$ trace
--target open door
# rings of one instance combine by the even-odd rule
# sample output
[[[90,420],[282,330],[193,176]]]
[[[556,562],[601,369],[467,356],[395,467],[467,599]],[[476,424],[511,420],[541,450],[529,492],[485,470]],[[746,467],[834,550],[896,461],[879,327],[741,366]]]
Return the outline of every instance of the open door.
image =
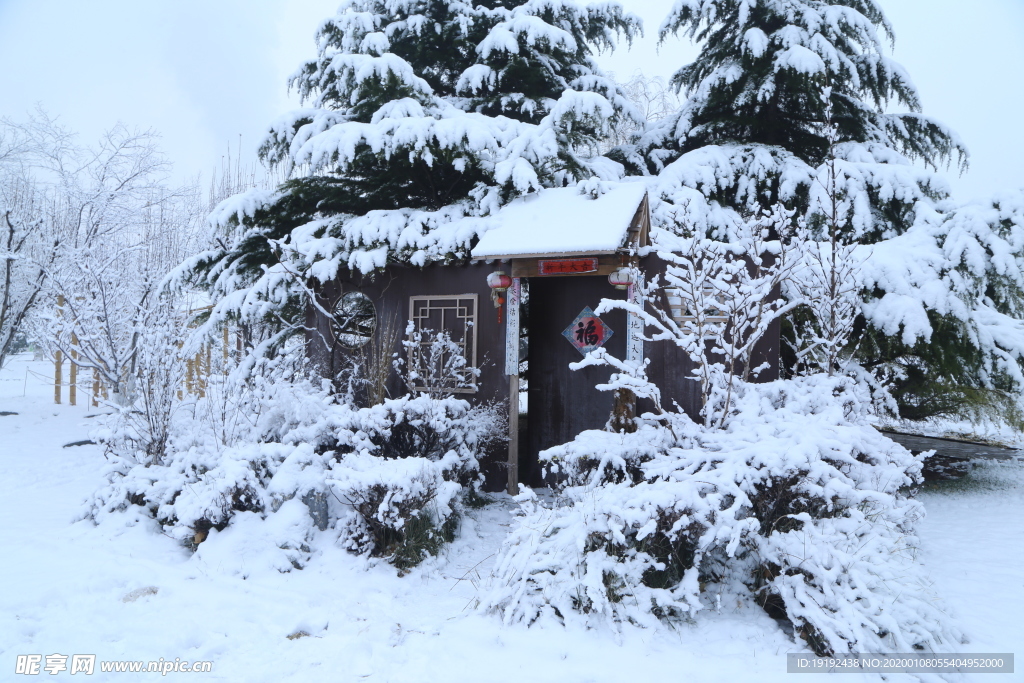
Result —
[[[601,314],[599,321],[579,317],[585,308],[596,309],[602,298],[624,298],[624,292],[615,289],[604,275],[595,276],[533,277],[529,279],[530,299],[527,325],[529,334],[528,411],[526,442],[519,447],[519,479],[529,486],[543,485],[537,454],[542,450],[570,441],[580,432],[589,429],[603,429],[608,421],[613,407],[612,393],[598,391],[595,386],[608,380],[612,373],[609,367],[590,367],[574,371],[568,365],[585,357],[577,347],[595,339],[617,358],[625,358],[628,334],[626,314],[622,310]],[[568,336],[576,340],[575,346]]]

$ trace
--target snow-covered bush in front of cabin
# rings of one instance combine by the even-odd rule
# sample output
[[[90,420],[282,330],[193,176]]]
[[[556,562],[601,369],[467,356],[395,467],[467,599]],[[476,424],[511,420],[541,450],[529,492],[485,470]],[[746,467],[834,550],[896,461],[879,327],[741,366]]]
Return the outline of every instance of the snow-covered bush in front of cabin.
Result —
[[[875,399],[870,384],[837,370],[756,385],[755,349],[775,320],[792,308],[778,296],[782,285],[791,279],[801,246],[766,242],[771,226],[782,236],[790,212],[780,209],[733,224],[734,243],[678,239],[674,253],[660,252],[666,272],[635,283],[644,304],[604,299],[595,313],[621,308],[643,321],[646,341],[672,344],[690,358],[702,401],[699,422],[680,411],[663,410],[660,389],[646,378],[643,363],[619,360],[601,348],[570,367],[611,366],[612,376],[598,390],[631,393],[653,407],[626,429],[583,432],[572,441],[540,454],[560,490],[553,507],[542,506],[527,492],[522,496],[522,515],[499,554],[493,588],[481,603],[511,621],[533,622],[546,617],[589,623],[600,620],[651,625],[659,619],[691,618],[704,608],[746,600],[786,623],[817,653],[949,650],[962,638],[934,602],[915,558],[914,526],[924,511],[907,493],[921,480],[921,460],[874,429],[870,422]],[[677,315],[660,291],[670,287],[684,316]],[[845,294],[835,287],[815,295],[839,297]],[[854,315],[854,307],[834,307],[835,314]]]
[[[384,459],[363,451],[343,455],[331,470],[327,483],[333,493],[348,509],[338,526],[342,545],[354,553],[388,558],[401,571],[418,564],[429,554],[436,554],[443,544],[453,540],[458,519],[459,496],[464,490],[457,480],[465,464],[455,451],[450,451],[438,461],[420,457]]]
[[[475,495],[481,482],[478,457],[501,432],[500,412],[492,406],[471,406],[460,398],[408,395],[362,409],[332,397],[328,385],[317,386],[307,381],[272,382],[251,378],[245,387],[226,381],[211,381],[204,398],[186,401],[175,414],[168,449],[158,462],[130,447],[135,441],[111,427],[126,427],[122,422],[97,430],[93,436],[106,445],[110,461],[106,485],[92,497],[87,515],[97,521],[131,505],[139,505],[161,524],[163,532],[195,549],[213,530],[222,531],[239,515],[271,516],[292,499],[305,503],[316,526],[324,530],[331,523],[342,535],[340,542],[350,550],[388,558],[404,568],[417,563],[426,551],[435,552],[442,540],[450,539],[462,495]],[[301,557],[288,557],[294,563],[302,563]]]
[[[640,417],[636,432],[586,431],[568,443],[541,453],[548,471],[562,482],[555,506],[543,506],[529,490],[520,495],[521,514],[498,556],[493,584],[482,606],[500,612],[505,622],[531,622],[546,618],[591,623],[596,619],[651,625],[659,619],[689,618],[729,597],[754,601],[774,617],[787,620],[816,653],[949,650],[963,639],[937,604],[915,558],[915,526],[924,510],[906,491],[920,481],[921,460],[867,424],[871,396],[848,378],[817,375],[762,384],[742,384],[735,400],[735,410],[725,429],[708,428],[679,413]]]

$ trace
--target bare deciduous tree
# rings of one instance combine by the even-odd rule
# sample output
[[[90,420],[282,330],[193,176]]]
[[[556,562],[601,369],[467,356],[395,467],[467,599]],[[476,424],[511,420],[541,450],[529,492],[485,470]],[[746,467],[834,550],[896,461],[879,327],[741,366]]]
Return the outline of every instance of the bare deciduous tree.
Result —
[[[628,98],[648,124],[657,122],[678,110],[681,105],[678,95],[674,89],[660,77],[656,76],[651,77],[638,70],[622,86]],[[643,131],[635,121],[624,117],[613,124],[611,134],[603,144],[606,149],[631,142],[634,137]]]
[[[18,336],[27,333],[52,354],[58,351],[80,368],[93,370],[124,400],[135,377],[138,351],[146,320],[156,312],[170,319],[185,321],[184,311],[160,310],[179,305],[157,297],[157,286],[168,270],[199,248],[202,201],[196,186],[171,191],[164,182],[168,166],[158,151],[156,134],[115,125],[93,145],[81,145],[74,134],[40,109],[23,122],[0,121],[0,312],[0,365]]]
[[[664,277],[658,275],[637,284],[644,304],[637,305],[627,301],[603,299],[596,313],[620,308],[641,318],[648,332],[646,340],[670,342],[685,352],[694,364],[693,379],[700,384],[705,425],[722,429],[726,425],[737,392],[767,367],[755,365],[755,348],[773,323],[795,305],[782,299],[781,287],[791,276],[799,256],[792,251],[800,245],[787,246],[783,241],[768,243],[771,229],[781,233],[792,219],[792,212],[777,206],[773,211],[736,225],[734,240],[728,243],[695,237],[682,240],[674,252],[661,251],[658,256],[668,262]],[[644,376],[643,367],[633,367],[601,351],[571,366],[575,369],[591,364],[612,365],[618,372],[608,384],[597,387],[604,390],[627,390],[660,403],[657,390]]]

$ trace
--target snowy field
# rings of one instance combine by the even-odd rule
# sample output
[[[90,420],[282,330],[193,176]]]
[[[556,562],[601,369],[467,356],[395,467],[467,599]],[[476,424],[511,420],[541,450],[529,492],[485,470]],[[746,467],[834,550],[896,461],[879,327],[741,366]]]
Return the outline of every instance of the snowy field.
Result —
[[[125,516],[123,525],[76,522],[84,499],[103,482],[104,457],[97,446],[62,447],[89,437],[91,408],[53,405],[52,366],[19,355],[0,374],[0,410],[18,413],[0,417],[0,543],[5,558],[0,575],[0,681],[35,679],[14,674],[17,654],[96,654],[98,660],[204,660],[213,662],[212,673],[168,675],[212,681],[554,681],[793,681],[785,672],[787,651],[804,651],[762,612],[731,605],[701,616],[696,624],[656,631],[627,628],[622,633],[501,626],[497,618],[474,610],[475,597],[508,526],[513,503],[505,496],[465,518],[459,539],[442,556],[399,578],[391,565],[366,563],[322,540],[312,561],[303,570],[281,573],[269,566],[266,552],[236,540],[240,522],[194,556],[162,534],[150,520]],[[965,652],[1024,652],[1024,465],[978,468],[969,482],[942,486],[922,493],[930,515],[922,527],[922,552],[937,588],[972,641]],[[99,670],[86,680],[151,680],[159,674],[102,674]],[[1024,680],[1024,662],[1017,661],[1017,674],[978,675],[968,680]],[[849,674],[838,681],[879,680],[873,676]],[[796,681],[826,680],[825,675],[803,674]],[[67,671],[42,679],[71,677]]]

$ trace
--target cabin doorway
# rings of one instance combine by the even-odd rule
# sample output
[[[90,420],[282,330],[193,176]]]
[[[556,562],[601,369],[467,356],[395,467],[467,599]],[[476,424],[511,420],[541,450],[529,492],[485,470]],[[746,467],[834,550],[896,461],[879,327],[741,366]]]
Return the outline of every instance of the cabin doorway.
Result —
[[[595,385],[608,381],[612,370],[607,367],[590,367],[574,371],[569,368],[570,363],[580,361],[584,356],[563,333],[574,324],[587,307],[596,310],[602,298],[623,298],[623,293],[608,283],[607,275],[575,276],[533,277],[528,279],[529,293],[528,313],[524,318],[527,335],[527,373],[528,395],[525,434],[520,437],[519,462],[519,480],[529,486],[544,485],[538,459],[539,451],[570,441],[579,433],[588,429],[604,429],[613,408],[612,392],[597,391]],[[612,333],[601,345],[617,358],[625,358],[628,333],[626,312],[619,310],[602,314],[599,319]]]

